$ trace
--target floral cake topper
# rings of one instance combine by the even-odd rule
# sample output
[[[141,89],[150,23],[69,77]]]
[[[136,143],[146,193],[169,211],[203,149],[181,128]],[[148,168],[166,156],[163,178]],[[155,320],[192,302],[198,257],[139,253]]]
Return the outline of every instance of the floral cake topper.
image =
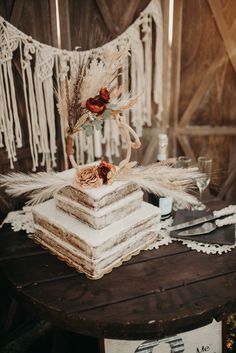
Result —
[[[95,165],[90,166],[82,167],[76,170],[75,176],[73,182],[73,186],[77,188],[81,188],[86,187],[84,188],[98,187],[102,186],[104,184],[110,184],[112,183],[116,173],[116,167],[112,164],[109,163],[105,161],[101,161],[97,166]]]
[[[127,124],[122,114],[126,110],[131,109],[137,103],[138,96],[126,95],[122,95],[122,85],[117,85],[120,70],[123,62],[124,52],[126,48],[118,52],[112,53],[107,49],[104,53],[104,61],[98,60],[94,58],[85,63],[76,71],[67,76],[57,95],[58,99],[58,110],[65,128],[66,138],[66,147],[67,154],[71,163],[74,168],[78,168],[73,156],[74,152],[73,147],[73,135],[79,131],[84,130],[87,136],[93,135],[94,129],[101,130],[103,126],[103,122],[108,119],[113,119],[117,124],[127,147],[126,162],[129,162],[132,148],[139,148],[141,144],[138,136],[131,126]]]
[[[137,166],[137,162],[130,160],[132,148],[136,149],[142,146],[136,132],[127,123],[122,115],[125,110],[130,110],[136,103],[139,96],[122,95],[122,86],[116,85],[119,80],[119,71],[122,66],[123,50],[113,53],[104,51],[104,60],[91,59],[80,65],[80,69],[70,72],[61,85],[57,93],[58,102],[57,104],[62,123],[66,134],[66,151],[72,166],[75,170],[73,175],[66,176],[62,173],[45,173],[41,172],[34,174],[12,173],[0,176],[0,186],[4,186],[8,195],[15,196],[26,194],[29,198],[28,205],[42,202],[51,197],[61,188],[67,185],[71,185],[76,188],[95,188],[110,184],[116,181],[129,181],[138,185],[146,191],[159,195],[172,197],[174,201],[180,202],[187,207],[198,203],[197,198],[188,192],[191,188],[196,187],[196,180],[201,175],[197,168],[182,169],[176,168],[175,160],[169,160],[164,163],[156,163],[146,166]],[[116,166],[105,161],[96,164],[84,166],[78,166],[74,159],[73,142],[74,134],[83,129],[87,135],[93,134],[94,129],[101,130],[105,119],[113,119],[117,124],[127,147],[126,157]]]

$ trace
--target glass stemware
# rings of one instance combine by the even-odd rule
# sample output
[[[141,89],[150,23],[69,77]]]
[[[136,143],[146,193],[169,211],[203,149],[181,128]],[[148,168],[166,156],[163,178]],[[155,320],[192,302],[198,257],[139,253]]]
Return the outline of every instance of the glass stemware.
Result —
[[[191,158],[184,156],[179,156],[178,159],[178,167],[181,168],[189,168],[191,166],[192,162]]]
[[[192,163],[192,159],[188,157],[184,156],[179,156],[177,159],[177,167],[179,168],[183,168],[185,169],[191,167]],[[180,203],[182,202],[176,202],[173,207],[174,211],[177,211],[178,209],[182,209],[184,208],[182,204]]]
[[[212,169],[212,159],[202,156],[201,156],[199,157],[198,158],[198,166],[199,170],[203,175],[199,178],[197,180],[197,186],[199,190],[200,196],[200,201],[202,201],[202,195],[204,190],[206,189],[210,182]]]

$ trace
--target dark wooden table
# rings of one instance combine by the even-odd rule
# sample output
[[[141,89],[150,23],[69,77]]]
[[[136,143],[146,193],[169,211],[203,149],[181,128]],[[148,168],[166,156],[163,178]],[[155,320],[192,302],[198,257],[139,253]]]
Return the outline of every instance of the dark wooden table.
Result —
[[[15,294],[28,310],[35,313],[41,318],[48,320],[60,327],[79,333],[97,337],[136,339],[160,338],[199,327],[210,323],[213,318],[220,320],[230,313],[236,312],[236,250],[224,255],[208,255],[190,250],[179,243],[163,246],[158,250],[146,251],[135,257],[99,280],[93,281],[63,263],[29,239],[23,231],[16,233],[12,232],[9,226],[4,226],[0,234],[0,267],[8,285]]]

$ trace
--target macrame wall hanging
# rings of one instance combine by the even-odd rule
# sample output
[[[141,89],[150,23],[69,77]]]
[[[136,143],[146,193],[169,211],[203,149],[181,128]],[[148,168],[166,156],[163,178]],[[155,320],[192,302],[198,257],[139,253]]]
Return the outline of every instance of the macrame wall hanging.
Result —
[[[89,58],[103,59],[103,55],[106,49],[113,51],[120,51],[128,47],[128,53],[123,57],[121,73],[119,78],[123,87],[122,95],[126,95],[131,91],[133,95],[141,95],[131,113],[124,111],[123,115],[127,122],[133,126],[138,136],[142,135],[143,125],[151,126],[152,120],[152,101],[158,105],[157,119],[161,119],[162,107],[162,69],[163,47],[162,18],[160,0],[152,0],[132,25],[122,34],[112,41],[98,48],[85,51],[69,51],[55,48],[39,42],[28,36],[0,17],[0,148],[5,148],[9,159],[11,168],[14,168],[14,163],[17,159],[17,149],[23,147],[22,132],[17,103],[12,65],[14,51],[19,50],[28,130],[29,142],[32,160],[32,168],[35,172],[39,165],[45,166],[46,170],[56,167],[56,137],[54,104],[55,100],[55,88],[58,92],[64,84],[69,72],[76,70],[83,62]],[[104,123],[103,131],[95,131],[91,136],[87,136],[84,131],[80,131],[75,138],[75,158],[78,164],[88,163],[103,155],[102,148],[104,144],[105,156],[111,161],[113,155],[119,158],[119,146],[124,142],[120,136],[118,128],[113,120],[108,119]],[[65,165],[67,160],[65,145],[65,130],[61,123],[62,141],[64,153]],[[153,47],[153,32],[155,36],[155,43]]]

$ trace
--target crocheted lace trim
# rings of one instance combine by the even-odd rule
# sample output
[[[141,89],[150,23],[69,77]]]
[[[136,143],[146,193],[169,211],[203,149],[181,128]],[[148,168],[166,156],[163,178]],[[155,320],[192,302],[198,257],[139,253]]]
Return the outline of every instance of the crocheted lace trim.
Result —
[[[161,246],[170,244],[174,241],[178,241],[189,248],[196,251],[201,252],[208,254],[221,254],[226,253],[232,250],[236,247],[236,241],[234,245],[227,245],[209,244],[193,241],[192,240],[174,239],[170,237],[168,228],[172,225],[173,219],[171,218],[164,221],[160,223],[160,229],[158,233],[156,242],[151,245],[148,249],[157,249]],[[30,234],[34,233],[34,225],[32,213],[32,207],[25,207],[19,211],[10,212],[6,218],[3,222],[1,226],[6,223],[11,224],[13,231],[17,232],[23,229],[30,237]],[[231,214],[235,212],[234,216],[230,216],[220,220],[217,220],[216,222],[218,226],[222,226],[230,224],[236,224],[236,205],[232,205],[219,211],[214,211],[214,215],[219,216],[227,215]],[[235,233],[235,241],[236,239],[236,231]]]

